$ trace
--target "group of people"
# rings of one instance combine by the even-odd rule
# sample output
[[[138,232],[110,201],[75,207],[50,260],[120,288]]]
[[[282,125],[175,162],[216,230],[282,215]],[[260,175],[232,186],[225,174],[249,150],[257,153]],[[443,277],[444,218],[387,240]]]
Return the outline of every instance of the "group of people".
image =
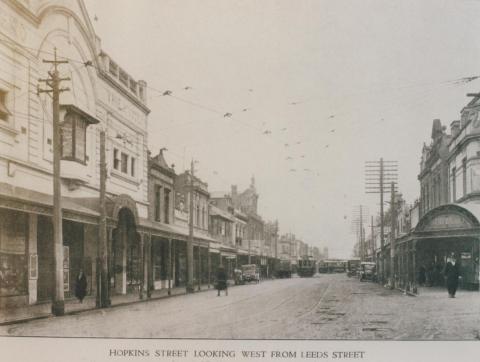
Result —
[[[419,268],[418,281],[419,285],[424,286],[442,286],[446,284],[447,290],[450,298],[454,298],[458,287],[460,275],[460,261],[453,253],[448,257],[445,266],[439,263],[435,264],[432,263],[428,268],[423,265]]]

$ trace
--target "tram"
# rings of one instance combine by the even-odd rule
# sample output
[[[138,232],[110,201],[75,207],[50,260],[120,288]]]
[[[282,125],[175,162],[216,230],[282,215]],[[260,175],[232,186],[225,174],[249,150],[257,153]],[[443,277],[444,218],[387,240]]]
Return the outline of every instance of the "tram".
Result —
[[[278,278],[291,278],[292,272],[292,268],[291,261],[289,260],[278,260],[277,263],[275,276]]]
[[[306,257],[300,258],[297,263],[297,272],[298,276],[303,277],[311,277],[315,274],[316,270],[316,261],[311,258]]]

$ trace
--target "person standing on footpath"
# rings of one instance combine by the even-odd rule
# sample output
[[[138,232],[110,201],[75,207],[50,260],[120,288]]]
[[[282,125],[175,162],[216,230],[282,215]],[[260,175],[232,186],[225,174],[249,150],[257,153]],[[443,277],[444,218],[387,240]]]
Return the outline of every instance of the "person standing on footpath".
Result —
[[[83,299],[85,298],[87,289],[87,281],[86,276],[83,271],[81,268],[76,279],[75,292],[75,296],[79,299],[80,303],[83,303]]]
[[[228,295],[228,289],[227,276],[225,270],[223,266],[218,267],[217,275],[216,286],[218,293],[217,297],[221,295],[220,294],[221,290],[225,290],[225,293],[227,297]]]
[[[452,256],[448,258],[444,273],[446,278],[446,282],[448,293],[450,298],[455,298],[456,291],[458,287],[458,281],[460,274],[460,266],[458,261],[452,253]]]

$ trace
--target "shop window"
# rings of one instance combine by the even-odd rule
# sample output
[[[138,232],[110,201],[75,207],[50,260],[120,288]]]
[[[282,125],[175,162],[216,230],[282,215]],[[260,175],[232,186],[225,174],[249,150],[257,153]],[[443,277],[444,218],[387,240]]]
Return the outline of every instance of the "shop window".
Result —
[[[7,107],[7,92],[0,90],[0,120],[7,123],[9,122],[9,116],[11,116],[11,114]]]
[[[122,152],[121,155],[121,172],[127,174],[128,172],[128,155]]]
[[[82,116],[72,113],[67,113],[62,124],[61,133],[62,158],[67,160],[76,161],[82,163],[86,163],[86,132],[87,124],[85,120]]]
[[[27,215],[22,213],[9,211],[9,212],[2,211],[0,214],[0,296],[10,296],[23,295],[27,294],[27,261],[26,257],[27,245],[26,239],[27,227]]]

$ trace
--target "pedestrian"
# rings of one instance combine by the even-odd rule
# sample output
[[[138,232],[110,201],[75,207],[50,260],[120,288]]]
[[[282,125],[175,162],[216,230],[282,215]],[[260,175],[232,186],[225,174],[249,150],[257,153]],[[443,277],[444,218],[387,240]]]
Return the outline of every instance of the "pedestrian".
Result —
[[[223,266],[219,266],[217,273],[216,288],[218,292],[217,296],[221,296],[220,295],[221,290],[225,290],[225,295],[228,296],[228,289],[227,276],[225,270]]]
[[[426,269],[424,265],[422,265],[419,270],[418,281],[420,286],[421,286],[425,285],[426,281]]]
[[[75,292],[75,296],[79,299],[80,303],[83,303],[83,299],[85,298],[87,289],[87,281],[86,276],[83,271],[81,268],[76,279]]]
[[[444,271],[448,293],[450,298],[455,298],[456,291],[458,287],[458,280],[460,275],[459,266],[460,268],[459,262],[453,255],[447,259],[447,263]]]

